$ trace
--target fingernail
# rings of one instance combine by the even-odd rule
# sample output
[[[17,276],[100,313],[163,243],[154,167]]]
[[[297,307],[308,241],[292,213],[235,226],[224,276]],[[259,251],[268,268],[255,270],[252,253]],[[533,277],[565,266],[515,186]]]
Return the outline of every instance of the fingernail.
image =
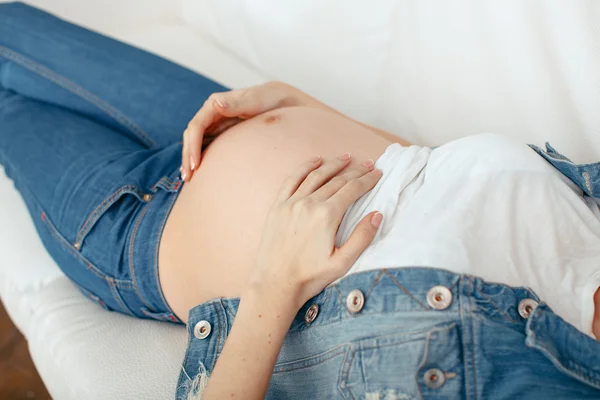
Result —
[[[371,224],[376,228],[378,228],[382,222],[383,216],[380,212],[378,212],[374,214],[371,219]]]
[[[374,175],[377,176],[381,176],[382,174],[382,170],[381,170],[377,168],[370,172]]]
[[[195,168],[195,161],[193,157],[191,155],[190,158],[191,170],[194,170]]]
[[[339,158],[337,159],[342,160],[346,160],[350,159],[351,155],[350,153],[346,153],[337,157]]]
[[[371,159],[369,159],[365,161],[361,164],[365,167],[369,168],[373,166],[374,165],[374,161]]]
[[[222,108],[227,108],[228,106],[229,105],[225,102],[222,102],[217,99],[215,99],[215,102]]]
[[[182,175],[182,180],[185,180],[187,175],[185,171]]]
[[[182,172],[183,168],[182,164],[179,169],[180,172]]]
[[[313,159],[312,157],[310,161],[315,162],[319,161],[321,159],[320,155],[317,155],[313,157]]]

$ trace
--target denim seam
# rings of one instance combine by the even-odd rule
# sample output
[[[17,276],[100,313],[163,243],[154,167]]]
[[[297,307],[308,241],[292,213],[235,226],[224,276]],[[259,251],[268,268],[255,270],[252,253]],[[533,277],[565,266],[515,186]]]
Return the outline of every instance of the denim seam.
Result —
[[[102,279],[106,281],[110,278],[114,280],[115,284],[121,287],[126,288],[131,287],[131,282],[120,280],[110,277],[100,270],[88,260],[78,251],[72,247],[70,243],[62,236],[50,221],[45,211],[42,211],[41,218],[49,229],[50,233],[57,239],[62,246],[82,262],[90,272],[94,273],[97,277]]]
[[[282,364],[290,364],[290,368],[280,367],[276,364],[273,370],[273,375],[312,367],[320,364],[343,353],[347,345],[343,344],[335,347],[323,353],[318,354],[304,359],[298,360]],[[311,359],[319,359],[319,362],[310,362]],[[302,364],[302,366],[293,366],[297,364]],[[328,354],[325,357],[324,354]]]
[[[354,399],[353,395],[347,386],[347,377],[345,382],[343,378],[346,373],[345,371],[350,369],[351,367],[347,362],[348,354],[350,350],[347,348],[342,361],[342,366],[339,373],[338,380],[338,390],[341,392],[344,399],[348,399],[344,390],[345,389]]]
[[[518,323],[518,321],[514,320],[507,312],[499,307],[496,302],[493,301],[490,297],[485,294],[479,289],[475,289],[479,294],[487,299],[500,313],[504,315],[509,319],[511,323]]]
[[[419,395],[422,400],[423,398],[423,394],[421,390],[421,387],[419,383],[419,374],[420,370],[424,367],[428,360],[430,343],[429,340],[425,340],[425,349],[422,360],[418,367],[416,368],[415,377],[415,381],[418,392]]]
[[[384,272],[401,290],[417,302],[424,310],[429,311],[431,310],[422,303],[408,291],[390,274],[386,271]]]
[[[344,304],[344,303],[341,296],[341,292],[338,285],[336,285],[332,288],[337,292],[337,296],[341,306],[342,305]],[[346,309],[348,308],[343,307],[348,314],[351,315],[353,315]]]
[[[38,75],[52,82],[100,109],[133,134],[144,143],[152,147],[157,147],[157,145],[144,130],[113,106],[87,90],[66,78],[53,71],[47,67],[36,62],[18,53],[3,46],[0,46],[0,56],[3,56],[12,61]]]
[[[471,348],[471,356],[473,364],[473,379],[475,391],[475,398],[478,398],[477,383],[477,379],[476,377],[477,371],[475,353],[475,348],[474,350],[475,344],[473,339],[474,337],[474,330],[473,326],[474,324],[474,320],[472,310],[472,300],[469,296],[468,300],[469,308],[469,327],[471,331],[470,338],[473,344],[473,348]],[[473,290],[474,288],[473,281],[473,277],[470,275],[469,280],[470,289]]]
[[[352,363],[355,357],[357,351],[355,350],[350,350],[351,354],[351,358],[350,359],[347,363],[348,367],[345,372],[345,381],[346,387],[348,386],[348,382],[350,370],[352,366]],[[354,395],[350,389],[349,391],[348,391],[352,399],[352,400],[356,400],[355,396]]]
[[[525,343],[528,347],[536,349],[546,355],[546,357],[550,359],[551,363],[560,371],[561,371],[567,375],[577,379],[579,378],[584,381],[588,384],[594,387],[598,387],[598,383],[589,379],[585,376],[579,373],[572,370],[566,366],[549,351],[543,346],[537,343],[537,337],[534,331],[531,330],[528,322],[528,335],[530,335],[534,341],[532,344]],[[533,314],[529,317],[531,318],[535,314]],[[534,312],[535,313],[537,311],[537,307]]]
[[[224,302],[222,301],[223,306],[226,310],[227,313],[231,315],[232,318],[235,318],[236,314],[233,313],[233,311],[229,305],[227,303],[229,302]]]
[[[459,293],[461,294],[459,297],[459,305],[460,319],[462,323],[462,331],[461,339],[463,350],[464,375],[466,399],[469,400],[471,397],[471,387],[469,383],[470,379],[470,371],[468,365],[468,350],[467,348],[465,331],[467,330],[467,322],[464,314],[465,308],[464,300],[463,300],[466,296],[462,295],[465,288],[464,287],[467,276],[463,275],[459,285]]]
[[[132,316],[136,316],[131,309],[129,309],[118,292],[115,283],[113,279],[108,279],[107,281],[113,295],[113,297],[117,302],[122,309],[125,314]]]
[[[367,294],[365,297],[365,302],[366,304],[366,300],[370,297],[372,291],[379,282],[385,271],[386,273],[387,269],[383,269],[377,276],[374,280],[372,285]]]
[[[189,324],[186,329],[188,334],[186,350],[183,361],[182,360],[181,369],[183,373],[184,373],[188,380],[188,382],[192,380],[185,368],[188,360],[189,359],[190,351],[189,351],[192,345],[192,342],[194,337],[192,331],[192,326],[193,325]]]
[[[83,240],[100,215],[113,205],[114,201],[119,198],[121,194],[130,190],[141,192],[141,190],[135,185],[128,184],[122,186],[102,201],[90,214],[87,218],[82,226],[79,230],[76,237],[76,241],[79,242],[81,247],[83,246]]]
[[[221,322],[221,317],[217,306],[214,302],[212,305],[213,305],[218,320],[217,322],[218,324],[217,337],[214,350],[213,353],[211,364],[213,371],[217,361],[219,345],[221,338],[223,328],[223,324]]]
[[[166,310],[167,310],[176,316],[174,312],[171,308],[167,302],[163,292],[162,287],[160,283],[158,267],[158,256],[159,248],[162,237],[164,230],[168,217],[177,198],[180,192],[174,192],[171,196],[170,200],[167,204],[165,208],[164,216],[160,226],[158,230],[158,238],[156,241],[153,263],[153,272],[156,286],[160,297]]]
[[[135,242],[137,237],[137,233],[143,219],[149,208],[149,203],[145,203],[142,210],[139,214],[135,223],[133,230],[131,234],[129,248],[129,268],[132,281],[134,289],[142,302],[148,309],[152,309],[155,307],[150,306],[146,298],[139,289],[136,276],[134,262],[134,250]]]

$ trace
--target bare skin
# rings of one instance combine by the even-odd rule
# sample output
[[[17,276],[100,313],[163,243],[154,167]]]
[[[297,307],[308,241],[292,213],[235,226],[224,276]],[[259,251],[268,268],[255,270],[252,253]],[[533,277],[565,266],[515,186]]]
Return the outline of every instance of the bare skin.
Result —
[[[352,121],[333,109],[293,87],[280,82],[270,82],[260,86],[212,95],[190,124],[192,147],[187,140],[182,159],[182,174],[186,182],[165,227],[159,250],[159,269],[161,282],[168,302],[182,320],[187,320],[187,313],[190,308],[204,301],[221,296],[237,296],[243,289],[256,249],[268,207],[278,186],[303,156],[319,153],[325,158],[334,156],[343,150],[355,154],[353,163],[357,163],[363,155],[376,160],[390,143],[396,142],[408,147],[408,142],[380,129]],[[209,121],[216,121],[218,112],[229,117],[247,117],[274,108],[275,110],[240,124],[215,139],[216,145],[211,144],[202,154],[201,168],[197,166],[200,157],[203,129]],[[592,332],[600,340],[600,288],[593,297],[595,308]],[[288,106],[310,106],[312,110],[301,108],[291,112]],[[190,155],[196,164],[196,171],[190,169]],[[224,121],[223,127],[228,128],[235,121]],[[235,242],[235,253],[227,246]],[[197,176],[203,176],[202,183],[195,182]],[[220,106],[229,102],[228,109]],[[210,156],[210,163],[203,159]]]
[[[367,159],[376,160],[392,142],[381,137],[371,130],[335,113],[322,109],[303,107],[289,107],[272,111],[240,123],[219,136],[202,152],[202,160],[192,180],[186,181],[167,220],[159,247],[159,276],[166,300],[177,316],[185,322],[190,308],[216,297],[241,295],[254,263],[268,211],[282,183],[303,161],[318,153],[325,161],[345,152],[351,152],[354,166]]]

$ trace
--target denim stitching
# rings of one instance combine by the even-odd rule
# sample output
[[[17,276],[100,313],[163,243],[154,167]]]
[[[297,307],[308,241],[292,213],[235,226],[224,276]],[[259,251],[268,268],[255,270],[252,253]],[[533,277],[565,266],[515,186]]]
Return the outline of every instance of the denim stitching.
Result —
[[[273,372],[273,375],[312,367],[321,364],[326,361],[343,353],[347,345],[343,344],[335,347],[322,353],[309,357],[302,359],[284,363],[275,365]],[[320,359],[320,361],[312,363],[309,362],[308,365],[303,364],[312,359]],[[302,366],[293,366],[296,364],[301,364],[302,362]],[[286,368],[285,367],[286,364],[290,364],[290,367]],[[328,354],[324,357],[323,354]]]
[[[85,265],[88,270],[98,277],[106,281],[110,277],[100,270],[83,256],[80,252],[75,250],[67,240],[63,237],[49,220],[47,215],[44,210],[41,215],[42,222],[44,221],[50,232],[58,241],[63,247],[74,255]],[[131,283],[126,281],[114,279],[115,283],[124,288],[131,287]]]
[[[471,350],[471,356],[473,364],[473,382],[474,386],[472,387],[477,388],[477,380],[476,376],[477,372],[476,364],[475,351],[475,344],[473,340],[474,336],[474,327],[473,329],[474,320],[472,310],[472,299],[470,298],[468,299],[469,307],[469,325],[471,332],[470,337],[473,344],[473,348]],[[473,277],[469,277],[469,283],[471,290],[474,288],[473,283]],[[475,390],[475,398],[478,398],[478,393],[476,389]]]
[[[218,309],[216,303],[212,303],[213,307],[214,307],[216,316],[217,316],[219,328],[218,329],[217,338],[214,351],[213,354],[213,359],[211,365],[213,370],[217,361],[218,351],[220,341],[223,327],[220,320],[219,310]]]
[[[159,294],[164,304],[164,308],[175,315],[175,314],[167,302],[160,284],[158,266],[158,253],[163,231],[169,215],[175,202],[178,197],[178,191],[176,194],[172,195],[172,198],[169,203],[167,203],[166,211],[164,214],[163,220],[158,230],[160,236],[156,242],[154,255],[153,270],[155,282],[158,289]]]
[[[351,365],[347,363],[348,355],[352,348],[348,345],[346,345],[346,350],[342,362],[338,379],[338,390],[341,392],[345,399],[348,399],[343,389],[347,389],[346,390],[354,400],[354,396],[348,388],[347,377],[345,380],[343,379],[345,375],[348,376],[345,371],[350,369]]]
[[[413,299],[425,310],[429,311],[431,310],[422,303],[408,291],[390,274],[386,272],[384,272],[402,291]]]
[[[81,228],[78,233],[76,239],[80,243],[81,247],[83,245],[82,241],[87,234],[91,228],[91,226],[88,229],[88,225],[92,225],[97,221],[96,217],[104,213],[123,192],[127,192],[128,190],[132,190],[139,193],[141,191],[137,186],[128,184],[121,187],[108,197],[103,200],[92,212],[88,217]]]
[[[383,269],[374,280],[374,281],[366,296],[365,297],[365,303],[368,298],[369,298],[372,291],[378,283],[380,279],[387,270],[388,269]]]
[[[476,289],[476,290],[481,296],[485,297],[488,301],[492,303],[492,304],[498,311],[504,315],[513,323],[517,323],[517,321],[512,318],[507,312],[499,307],[496,302],[493,301],[490,297],[483,293],[480,289]]]
[[[462,323],[462,331],[461,339],[463,350],[463,357],[465,376],[464,375],[465,383],[465,391],[467,400],[471,398],[470,394],[470,390],[471,386],[469,385],[470,375],[467,358],[468,353],[467,348],[465,337],[465,332],[467,328],[467,322],[465,321],[464,310],[464,301],[463,298],[467,297],[463,295],[465,278],[468,276],[463,275],[460,281],[459,288],[460,295],[459,298],[459,305],[460,319]]]
[[[140,213],[135,224],[130,238],[129,253],[129,266],[130,274],[132,278],[133,286],[140,299],[148,309],[153,309],[153,307],[149,305],[148,301],[139,289],[135,272],[134,263],[134,249],[135,241],[137,237],[137,232],[142,221],[149,208],[147,202],[143,209]]]
[[[348,382],[349,377],[349,373],[352,366],[352,363],[355,357],[357,351],[355,350],[350,350],[351,354],[351,357],[348,363],[348,367],[345,372],[345,378],[346,386],[348,386],[347,382]],[[349,390],[350,395],[353,400],[355,400],[355,397],[351,390]]]
[[[419,372],[427,362],[429,354],[430,341],[426,339],[425,342],[425,351],[420,365],[416,368],[415,377],[416,386],[419,394],[420,398],[423,399],[423,395],[419,383]],[[431,332],[430,330],[428,333]]]
[[[122,308],[124,313],[135,317],[135,315],[126,305],[117,290],[114,281],[110,279],[106,281],[108,282],[108,283],[112,293],[113,293],[113,297],[117,302],[121,308]]]
[[[337,295],[340,305],[342,305],[342,308],[345,309],[348,314],[350,314],[350,312],[344,307],[343,306],[344,303],[342,299],[340,290],[339,289],[338,285],[336,285],[332,288],[337,292]]]
[[[47,79],[68,91],[102,110],[125,128],[135,135],[140,140],[151,147],[157,147],[156,142],[150,138],[148,134],[135,123],[117,109],[82,87],[42,65],[28,58],[5,47],[0,46],[0,56],[3,56],[42,77]]]

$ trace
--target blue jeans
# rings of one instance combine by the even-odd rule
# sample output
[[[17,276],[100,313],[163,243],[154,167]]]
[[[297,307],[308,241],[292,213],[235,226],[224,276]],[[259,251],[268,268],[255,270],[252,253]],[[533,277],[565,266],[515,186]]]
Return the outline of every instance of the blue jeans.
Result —
[[[85,295],[105,308],[138,317],[180,322],[165,301],[157,277],[157,249],[164,224],[183,184],[179,177],[183,132],[189,121],[211,93],[226,88],[191,71],[148,53],[63,21],[37,9],[18,3],[2,3],[0,7],[0,162],[23,198],[45,247],[63,271]]]
[[[298,312],[285,339],[271,378],[267,399],[344,399],[349,400],[448,399],[600,399],[600,343],[577,330],[558,316],[529,289],[485,282],[480,278],[432,268],[390,268],[349,275],[311,299]],[[176,399],[183,400],[201,391],[202,376],[210,376],[230,332],[239,304],[239,298],[220,298],[201,304],[191,310],[188,322],[188,346],[178,384]]]

